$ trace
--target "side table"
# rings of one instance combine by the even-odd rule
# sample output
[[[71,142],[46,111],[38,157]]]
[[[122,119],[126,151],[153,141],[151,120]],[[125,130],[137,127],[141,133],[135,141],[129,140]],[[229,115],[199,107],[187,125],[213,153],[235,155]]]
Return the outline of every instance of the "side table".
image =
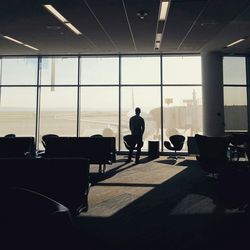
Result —
[[[149,141],[148,142],[148,157],[152,159],[159,158],[159,141],[157,140],[151,140]]]

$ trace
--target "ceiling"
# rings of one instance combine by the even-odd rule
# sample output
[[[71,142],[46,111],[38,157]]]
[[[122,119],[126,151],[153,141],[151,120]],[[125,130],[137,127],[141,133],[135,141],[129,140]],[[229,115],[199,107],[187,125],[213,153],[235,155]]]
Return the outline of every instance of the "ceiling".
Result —
[[[36,51],[10,41],[0,36],[0,55],[33,55],[40,54],[44,55],[57,54],[120,54],[159,53],[198,53],[208,51],[217,51],[230,54],[250,53],[250,0],[172,0],[164,31],[160,49],[157,52],[154,48],[160,0],[53,0],[49,1],[39,0],[2,0],[0,8],[0,34],[8,36],[40,49]],[[80,31],[83,35],[76,35],[44,8],[42,4],[51,4]],[[226,45],[243,37],[248,37],[245,41],[230,48],[225,48]],[[137,14],[140,10],[149,13],[144,19],[140,19]]]

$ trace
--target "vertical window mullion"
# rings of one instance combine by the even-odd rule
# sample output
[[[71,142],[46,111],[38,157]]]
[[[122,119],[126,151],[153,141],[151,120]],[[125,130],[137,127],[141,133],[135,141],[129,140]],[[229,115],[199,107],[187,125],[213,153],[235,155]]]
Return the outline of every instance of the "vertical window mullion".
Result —
[[[0,57],[1,62],[0,67],[0,103],[1,105],[2,93],[2,87],[1,89],[2,83],[2,65],[3,61],[2,63],[2,57]]]
[[[77,137],[81,136],[80,135],[80,114],[81,116],[80,111],[81,111],[80,107],[80,103],[81,99],[80,101],[81,96],[80,87],[81,71],[81,58],[82,57],[78,56],[78,76],[77,83],[78,81],[77,86],[77,128],[76,126],[77,132]]]
[[[163,63],[162,57],[162,53],[160,56],[160,86],[161,84],[160,88],[161,102],[161,119],[160,117],[161,121],[161,152],[163,152],[163,125],[164,127],[163,120],[163,68],[162,61]]]
[[[38,57],[37,64],[38,62],[37,69],[37,79],[36,88],[37,92],[36,105],[36,119],[35,136],[35,144],[37,149],[39,149],[39,145],[40,127],[40,109],[41,91],[41,65],[42,59],[39,55]]]
[[[250,98],[250,57],[248,56],[246,56],[246,83],[247,99],[247,117],[248,129],[248,133],[250,130],[250,104],[249,106]]]
[[[118,82],[119,86],[118,94],[119,93],[118,107],[119,105],[118,110],[119,108],[118,113],[118,120],[119,118],[118,125],[118,151],[122,150],[121,149],[121,55],[119,55],[119,84]]]

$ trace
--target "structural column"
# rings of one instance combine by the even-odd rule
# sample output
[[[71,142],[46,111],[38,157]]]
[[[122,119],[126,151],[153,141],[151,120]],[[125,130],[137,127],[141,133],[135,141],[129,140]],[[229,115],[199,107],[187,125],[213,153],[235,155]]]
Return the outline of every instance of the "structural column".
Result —
[[[212,52],[201,53],[202,73],[202,83],[203,105],[203,134],[209,136],[224,136],[224,113],[223,90],[223,74],[222,55],[218,53]]]

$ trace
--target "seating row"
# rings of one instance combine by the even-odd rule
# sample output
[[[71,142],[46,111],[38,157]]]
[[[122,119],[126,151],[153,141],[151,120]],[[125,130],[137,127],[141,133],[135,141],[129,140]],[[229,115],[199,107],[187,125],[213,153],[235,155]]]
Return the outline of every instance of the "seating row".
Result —
[[[116,152],[115,141],[115,137],[50,137],[46,139],[45,153],[42,157],[50,157],[48,158],[57,157],[77,157],[88,158],[91,164],[99,164],[99,171],[105,171],[106,164],[111,164],[116,160],[115,156]]]
[[[110,164],[116,160],[116,154],[115,137],[48,137],[46,141],[45,149],[45,153],[39,155],[45,157],[78,157],[87,158],[90,160],[90,164],[96,164],[103,165],[103,170],[106,164]],[[36,155],[34,137],[0,137],[0,158],[17,157],[35,157]]]

